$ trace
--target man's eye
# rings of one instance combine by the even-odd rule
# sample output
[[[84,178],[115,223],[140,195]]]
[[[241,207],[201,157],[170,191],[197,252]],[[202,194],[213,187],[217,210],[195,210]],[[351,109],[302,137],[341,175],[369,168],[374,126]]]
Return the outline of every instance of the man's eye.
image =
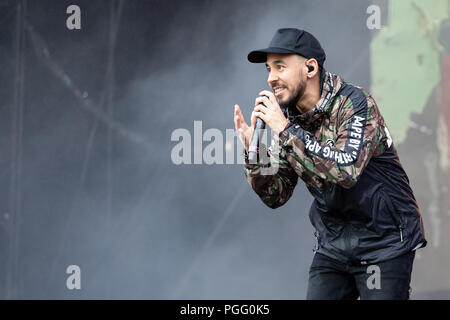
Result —
[[[280,70],[284,68],[284,66],[280,65],[279,65],[276,67]]]

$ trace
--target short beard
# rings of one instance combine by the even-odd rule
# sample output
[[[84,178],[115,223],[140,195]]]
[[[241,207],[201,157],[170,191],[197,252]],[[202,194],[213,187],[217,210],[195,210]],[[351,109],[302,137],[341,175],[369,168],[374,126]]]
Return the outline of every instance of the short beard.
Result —
[[[301,79],[294,93],[291,98],[287,101],[283,103],[283,102],[278,101],[280,106],[283,110],[290,110],[292,114],[292,112],[298,112],[296,106],[301,97],[303,96],[306,88],[306,84]]]

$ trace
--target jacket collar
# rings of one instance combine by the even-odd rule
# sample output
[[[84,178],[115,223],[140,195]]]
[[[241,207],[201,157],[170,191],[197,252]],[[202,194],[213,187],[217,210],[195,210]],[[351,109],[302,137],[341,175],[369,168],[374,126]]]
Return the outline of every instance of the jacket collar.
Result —
[[[328,115],[331,113],[332,105],[335,95],[336,96],[342,85],[342,79],[337,75],[331,73],[324,70],[325,75],[323,78],[321,86],[322,86],[322,90],[320,98],[316,105],[312,109],[307,112],[301,114],[297,109],[293,110],[287,110],[287,114],[289,121],[298,123],[305,129],[312,129],[320,124],[321,121],[317,121],[318,119],[322,119],[324,115]]]

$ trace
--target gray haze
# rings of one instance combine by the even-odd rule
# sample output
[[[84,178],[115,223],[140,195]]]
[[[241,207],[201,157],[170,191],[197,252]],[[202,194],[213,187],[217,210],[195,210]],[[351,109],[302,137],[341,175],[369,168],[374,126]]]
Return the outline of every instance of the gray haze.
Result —
[[[24,32],[24,84],[22,150],[20,184],[20,220],[17,229],[11,227],[5,215],[11,211],[11,151],[14,143],[11,137],[14,99],[16,12],[16,1],[3,1],[1,5],[1,78],[0,177],[2,185],[1,206],[1,254],[5,262],[10,258],[11,229],[18,233],[15,269],[11,277],[13,284],[8,287],[6,266],[1,269],[2,298],[12,289],[12,297],[22,299],[304,299],[314,243],[313,230],[309,221],[308,212],[312,199],[301,180],[288,204],[274,211],[265,206],[246,182],[242,165],[174,165],[171,160],[171,150],[177,144],[169,139],[176,128],[186,128],[193,134],[194,120],[201,120],[204,128],[233,129],[233,104],[239,103],[248,121],[254,100],[260,90],[267,88],[265,67],[248,63],[246,56],[250,50],[266,46],[277,28],[296,27],[308,30],[318,37],[327,53],[326,69],[342,75],[344,79],[370,89],[370,56],[368,48],[373,34],[366,27],[366,9],[371,1],[136,1],[125,1],[121,9],[114,50],[112,89],[108,89],[108,64],[111,4],[119,5],[118,1],[88,1],[42,0],[27,2],[26,21],[51,55],[48,60],[39,57],[29,29]],[[69,31],[66,27],[66,6],[77,3],[82,11],[82,30]],[[73,264],[81,267],[81,290],[66,289],[66,267]],[[105,120],[91,112],[92,108],[112,111],[112,117]],[[56,65],[70,78],[72,88],[55,74]],[[111,128],[111,119],[136,139]],[[74,87],[85,93],[85,98],[77,98]],[[112,143],[112,148],[108,153],[108,129]]]

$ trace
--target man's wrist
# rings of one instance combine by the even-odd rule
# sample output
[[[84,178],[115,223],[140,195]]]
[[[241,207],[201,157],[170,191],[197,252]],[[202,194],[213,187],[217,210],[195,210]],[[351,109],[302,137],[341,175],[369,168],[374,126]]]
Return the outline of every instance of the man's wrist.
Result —
[[[286,121],[283,121],[280,125],[275,128],[272,129],[273,133],[278,135],[288,126],[289,122],[286,118]]]
[[[294,133],[295,128],[296,128],[300,127],[298,125],[292,122],[289,122],[286,126],[283,131],[281,131],[279,135],[278,135],[280,147],[286,150],[287,151],[291,150],[291,146],[290,145],[292,142],[292,136]]]
[[[280,139],[283,137],[287,137],[288,135],[287,131],[289,127],[290,127],[294,124],[292,122],[288,121],[284,128],[280,131],[278,135]]]
[[[292,122],[288,121],[287,121],[282,131],[284,131],[293,124]]]

